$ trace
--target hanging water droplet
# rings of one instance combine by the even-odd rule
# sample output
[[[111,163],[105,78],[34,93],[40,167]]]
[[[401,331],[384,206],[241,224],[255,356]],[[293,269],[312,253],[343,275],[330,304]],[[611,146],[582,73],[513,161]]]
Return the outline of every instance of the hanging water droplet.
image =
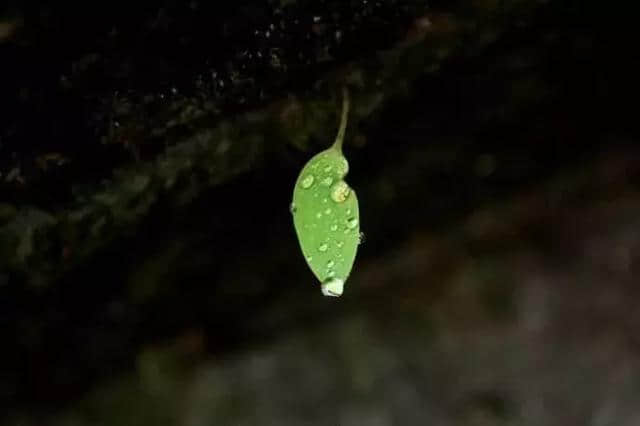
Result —
[[[343,293],[344,285],[344,280],[337,278],[331,277],[324,281],[321,285],[321,290],[323,295],[327,296],[338,297]]]
[[[322,243],[324,244],[321,244],[318,248],[319,251],[322,252],[326,252],[328,249],[328,245],[326,243]]]
[[[322,180],[322,184],[325,186],[330,186],[333,182],[333,178],[331,177],[327,177]]]
[[[336,263],[332,260],[329,260],[327,263],[327,268],[332,268],[335,264]]]
[[[297,209],[296,204],[292,202],[290,205],[290,211],[292,214],[296,213]]]
[[[358,223],[358,219],[354,217],[350,217],[352,218],[347,219],[347,223],[346,223],[348,228],[353,229],[357,227]]]
[[[333,187],[331,191],[331,197],[333,201],[337,203],[341,203],[345,201],[348,197],[350,193],[350,189],[348,185],[343,181],[338,181]]]
[[[332,224],[330,228],[331,230],[332,231],[337,231],[338,227],[337,224],[333,224],[333,226]]]
[[[301,187],[305,189],[307,189],[311,187],[313,185],[314,181],[314,176],[312,175],[307,175],[301,182]]]
[[[364,232],[360,232],[359,235],[359,239],[358,244],[360,244],[364,243],[366,238],[365,239],[365,234]]]

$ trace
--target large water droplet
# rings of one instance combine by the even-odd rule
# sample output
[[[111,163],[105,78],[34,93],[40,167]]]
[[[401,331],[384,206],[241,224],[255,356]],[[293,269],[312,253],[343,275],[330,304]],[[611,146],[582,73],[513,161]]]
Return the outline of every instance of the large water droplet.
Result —
[[[340,172],[341,176],[345,176],[348,172],[349,170],[349,166],[347,161],[346,158],[342,157],[341,162],[342,163],[340,169],[341,169]]]
[[[348,185],[343,181],[339,181],[332,187],[331,192],[331,197],[333,201],[337,203],[341,203],[345,201],[348,197],[351,191]]]
[[[337,278],[331,277],[323,282],[321,285],[322,294],[326,296],[339,297],[343,293],[344,285],[344,280]]]
[[[322,243],[324,244],[321,244],[318,248],[319,251],[322,252],[326,252],[328,249],[328,245],[326,243]]]
[[[353,229],[357,227],[358,225],[358,219],[354,217],[350,217],[352,218],[348,218],[346,223],[348,228]]]
[[[307,189],[311,187],[313,185],[314,181],[315,180],[313,175],[307,175],[306,177],[302,179],[301,183],[301,187],[305,189]]]

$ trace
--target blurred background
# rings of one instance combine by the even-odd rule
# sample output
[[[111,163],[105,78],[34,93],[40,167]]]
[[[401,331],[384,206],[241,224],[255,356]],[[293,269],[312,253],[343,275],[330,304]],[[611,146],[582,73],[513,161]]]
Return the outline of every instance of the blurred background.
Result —
[[[297,0],[52,2],[6,0],[0,4],[0,424],[16,425],[552,425],[635,426],[640,424],[640,180],[638,108],[640,63],[635,32],[637,12],[631,4],[573,0]],[[334,142],[343,86],[350,89],[353,103],[344,149],[351,166],[347,180],[358,193],[364,238],[342,298],[324,298],[299,249],[289,210],[295,177],[309,158]]]

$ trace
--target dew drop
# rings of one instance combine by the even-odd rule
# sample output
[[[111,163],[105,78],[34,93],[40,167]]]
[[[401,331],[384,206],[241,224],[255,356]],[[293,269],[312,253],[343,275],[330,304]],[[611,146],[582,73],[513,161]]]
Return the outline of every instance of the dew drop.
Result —
[[[313,257],[311,256],[306,256],[306,258],[307,262],[311,262],[313,259]]]
[[[295,214],[297,210],[297,208],[295,204],[295,203],[292,202],[290,205],[290,212],[293,214]]]
[[[311,187],[313,185],[314,181],[315,180],[313,175],[307,175],[301,182],[301,187],[305,189],[307,189]]]
[[[333,201],[337,203],[341,203],[345,201],[348,197],[351,191],[348,185],[343,181],[338,181],[333,187],[331,191],[331,197]]]
[[[339,172],[341,176],[345,176],[348,173],[349,169],[349,165],[347,161],[343,156],[341,160],[341,165],[339,168],[338,172]]]
[[[331,208],[328,208],[323,212],[327,215],[331,214],[332,211]]]
[[[321,244],[318,248],[319,251],[322,252],[326,252],[328,249],[328,245],[326,243],[322,243],[324,244]]]
[[[337,231],[338,228],[337,224],[334,224],[330,227],[331,231]]]
[[[326,296],[339,297],[343,293],[344,285],[344,280],[338,278],[330,277],[321,284],[321,289],[322,293]]]
[[[358,243],[361,244],[365,242],[366,236],[365,238],[365,234],[364,232],[360,232],[359,237],[359,239]]]
[[[344,242],[342,241],[338,241],[336,244],[338,248],[342,248],[344,246]]]
[[[330,186],[333,182],[333,178],[331,177],[327,177],[322,180],[322,184],[325,186]]]
[[[332,268],[335,264],[336,263],[332,260],[329,260],[327,263],[327,268]]]
[[[320,219],[322,217],[322,213],[320,212],[319,211],[316,215],[316,218]]]
[[[350,217],[352,218],[347,219],[347,223],[346,223],[348,228],[353,229],[357,227],[358,225],[358,219],[354,217]]]
[[[325,173],[326,172],[327,173],[331,172],[332,168],[332,167],[333,166],[329,165],[327,166],[323,169]]]

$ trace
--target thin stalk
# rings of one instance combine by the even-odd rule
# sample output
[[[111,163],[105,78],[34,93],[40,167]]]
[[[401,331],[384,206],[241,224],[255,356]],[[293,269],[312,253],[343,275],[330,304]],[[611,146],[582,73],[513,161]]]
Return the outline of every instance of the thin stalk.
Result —
[[[346,85],[343,89],[343,94],[342,111],[340,125],[334,144],[333,143],[332,148],[342,153],[342,148],[347,126],[349,110],[350,106],[350,101],[348,89],[347,90]]]

